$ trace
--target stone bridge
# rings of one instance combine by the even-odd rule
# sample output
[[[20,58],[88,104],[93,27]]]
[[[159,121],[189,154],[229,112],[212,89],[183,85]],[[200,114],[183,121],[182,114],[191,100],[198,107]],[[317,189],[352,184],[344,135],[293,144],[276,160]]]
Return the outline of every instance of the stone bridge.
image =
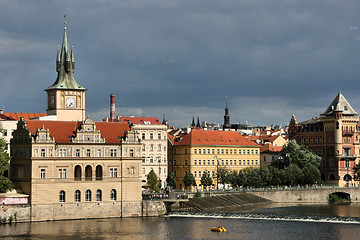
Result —
[[[248,191],[248,193],[268,199],[274,202],[283,203],[327,203],[329,195],[333,193],[336,193],[344,198],[348,199],[352,202],[360,202],[360,188],[355,187],[353,188],[343,187],[345,188],[335,187],[330,188],[318,188],[296,189],[289,189],[269,190],[259,191],[261,190],[252,191]]]

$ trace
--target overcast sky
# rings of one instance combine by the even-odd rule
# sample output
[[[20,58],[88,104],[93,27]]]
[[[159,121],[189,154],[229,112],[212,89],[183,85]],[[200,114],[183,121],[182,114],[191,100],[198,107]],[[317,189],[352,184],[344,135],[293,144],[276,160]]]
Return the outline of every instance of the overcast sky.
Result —
[[[46,112],[46,88],[53,84],[57,75],[55,68],[57,45],[62,43],[65,12],[69,44],[74,46],[76,67],[75,78],[79,84],[87,88],[86,97],[86,114],[98,121],[109,115],[109,94],[116,94],[116,114],[157,117],[161,120],[164,113],[170,125],[183,126],[191,124],[192,117],[200,116],[201,121],[223,123],[225,96],[228,96],[228,104],[232,123],[248,121],[254,125],[285,125],[294,113],[299,122],[318,115],[328,107],[340,90],[356,111],[360,113],[360,0],[354,0],[208,0],[64,0],[60,1],[38,0],[1,0],[0,5],[0,109],[3,105],[6,112]]]

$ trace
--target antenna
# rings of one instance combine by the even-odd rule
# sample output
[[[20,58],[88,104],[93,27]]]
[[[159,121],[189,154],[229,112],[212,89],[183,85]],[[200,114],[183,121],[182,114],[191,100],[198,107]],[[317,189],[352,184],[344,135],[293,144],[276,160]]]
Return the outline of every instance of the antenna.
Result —
[[[226,108],[228,108],[228,96],[225,96],[226,100]]]

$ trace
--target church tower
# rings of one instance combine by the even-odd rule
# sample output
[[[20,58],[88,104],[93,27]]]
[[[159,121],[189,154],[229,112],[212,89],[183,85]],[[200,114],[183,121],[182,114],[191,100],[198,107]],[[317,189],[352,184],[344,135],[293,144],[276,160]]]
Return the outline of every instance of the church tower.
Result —
[[[65,20],[64,32],[61,50],[59,45],[58,48],[56,62],[57,79],[52,85],[45,90],[47,93],[47,115],[56,115],[58,121],[85,121],[85,92],[87,89],[79,85],[76,81],[74,77],[75,64],[73,48],[70,49],[68,42],[66,26],[66,22]]]
[[[224,122],[223,128],[224,130],[227,129],[231,129],[230,118],[228,106],[227,95],[226,98],[226,105],[225,109]]]

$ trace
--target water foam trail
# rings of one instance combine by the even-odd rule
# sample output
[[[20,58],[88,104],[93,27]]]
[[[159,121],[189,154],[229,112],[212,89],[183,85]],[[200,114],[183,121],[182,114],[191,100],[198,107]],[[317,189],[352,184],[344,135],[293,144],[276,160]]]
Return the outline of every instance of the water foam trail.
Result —
[[[219,218],[238,219],[261,220],[289,221],[311,222],[332,223],[360,224],[360,217],[338,217],[330,216],[308,215],[288,215],[268,214],[246,213],[233,213],[219,212],[215,213],[211,212],[174,212],[167,215],[173,217],[187,217],[210,218]]]

